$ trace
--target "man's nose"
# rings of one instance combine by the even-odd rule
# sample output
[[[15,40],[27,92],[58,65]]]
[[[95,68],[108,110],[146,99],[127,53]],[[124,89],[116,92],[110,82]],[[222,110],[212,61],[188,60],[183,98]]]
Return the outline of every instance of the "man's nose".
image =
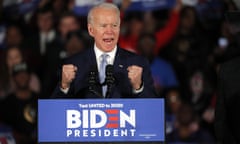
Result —
[[[109,34],[113,34],[113,28],[114,30],[113,26],[110,25],[106,27],[106,33]]]

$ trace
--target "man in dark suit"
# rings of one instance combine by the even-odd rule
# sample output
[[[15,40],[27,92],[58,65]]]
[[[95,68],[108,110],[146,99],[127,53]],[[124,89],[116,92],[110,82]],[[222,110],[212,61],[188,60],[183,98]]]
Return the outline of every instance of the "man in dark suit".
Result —
[[[239,144],[240,142],[240,87],[240,56],[222,64],[219,74],[219,94],[218,94],[216,107],[215,114],[215,128],[216,136],[219,142],[223,144]],[[240,39],[240,27],[239,23],[240,13],[238,12],[231,12],[227,13],[228,23],[229,21],[231,31],[235,34],[235,37],[239,43]],[[236,44],[236,50],[240,48],[240,44]],[[230,56],[233,57],[234,55]]]
[[[239,67],[240,62],[240,58],[237,58],[222,65],[219,76],[220,77],[219,88],[220,92],[217,98],[216,112],[215,119],[215,125],[216,135],[219,141],[223,143],[224,144],[239,144],[240,142],[240,89],[240,82],[239,84],[240,78],[240,65]]]
[[[137,55],[117,47],[120,29],[120,14],[119,10],[115,5],[108,3],[103,3],[94,7],[89,11],[88,18],[88,32],[93,37],[95,42],[94,47],[67,59],[62,67],[61,80],[59,84],[56,88],[53,94],[53,97],[61,97],[68,98],[72,97],[77,98],[130,98],[156,97],[154,90],[153,83],[148,62],[143,58]],[[113,65],[112,71],[110,75],[107,79],[107,73],[104,71],[107,64]],[[110,82],[110,84],[104,85],[100,85],[105,82],[103,81],[106,80]]]

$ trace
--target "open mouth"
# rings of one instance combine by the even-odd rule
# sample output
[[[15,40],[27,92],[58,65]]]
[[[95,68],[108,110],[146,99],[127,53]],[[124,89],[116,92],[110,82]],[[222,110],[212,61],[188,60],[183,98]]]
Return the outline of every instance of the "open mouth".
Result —
[[[108,44],[112,44],[114,40],[114,38],[104,38],[103,41]]]

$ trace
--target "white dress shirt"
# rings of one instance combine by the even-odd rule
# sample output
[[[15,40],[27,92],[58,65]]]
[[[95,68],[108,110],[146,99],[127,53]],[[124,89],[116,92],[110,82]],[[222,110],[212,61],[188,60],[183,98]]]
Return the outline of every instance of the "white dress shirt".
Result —
[[[109,64],[113,65],[117,49],[117,46],[115,46],[113,50],[110,52],[106,52],[108,53],[101,51],[98,47],[97,49],[96,45],[94,45],[94,50],[96,57],[97,64],[98,68],[98,72],[100,69],[100,64],[102,60],[101,54],[102,55],[103,54],[107,54],[108,56],[107,60],[107,64]]]
[[[53,30],[49,31],[48,33],[40,32],[40,51],[41,55],[44,55],[46,52],[46,44],[49,42],[53,41],[56,35],[55,31]]]

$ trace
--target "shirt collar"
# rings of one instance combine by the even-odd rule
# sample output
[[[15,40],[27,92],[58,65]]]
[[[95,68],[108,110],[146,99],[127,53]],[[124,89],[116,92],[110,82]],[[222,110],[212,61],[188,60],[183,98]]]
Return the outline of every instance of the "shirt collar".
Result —
[[[105,53],[109,55],[110,59],[112,59],[112,61],[115,57],[117,49],[117,46],[115,46],[111,52],[106,52],[108,53],[104,52],[98,48],[97,47],[95,43],[94,45],[94,51],[97,59],[99,59],[103,53]]]
[[[43,38],[46,39],[47,41],[51,41],[55,38],[56,34],[54,30],[50,30],[48,33],[42,32],[40,32],[40,35],[43,40]]]

